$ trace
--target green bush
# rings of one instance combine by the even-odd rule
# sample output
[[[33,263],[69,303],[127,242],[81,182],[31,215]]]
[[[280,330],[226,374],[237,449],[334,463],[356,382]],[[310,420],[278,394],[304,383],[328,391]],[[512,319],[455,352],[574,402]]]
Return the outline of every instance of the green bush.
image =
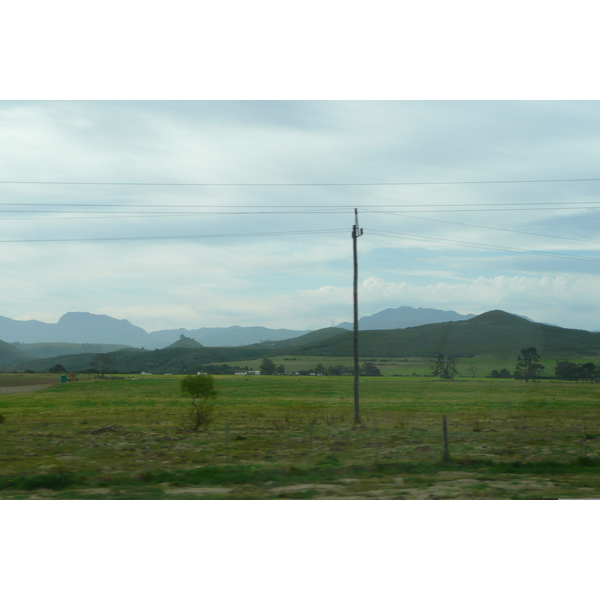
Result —
[[[207,401],[217,396],[217,392],[214,388],[214,380],[212,375],[188,375],[180,382],[180,386],[182,394],[192,397],[191,407],[189,414],[189,424],[192,430],[196,431],[206,429],[213,422],[214,416],[214,406]],[[200,401],[196,402],[199,398]]]
[[[217,392],[214,388],[214,378],[210,375],[187,375],[180,383],[180,387],[182,394],[192,397],[194,399],[198,398],[207,399],[216,397]]]

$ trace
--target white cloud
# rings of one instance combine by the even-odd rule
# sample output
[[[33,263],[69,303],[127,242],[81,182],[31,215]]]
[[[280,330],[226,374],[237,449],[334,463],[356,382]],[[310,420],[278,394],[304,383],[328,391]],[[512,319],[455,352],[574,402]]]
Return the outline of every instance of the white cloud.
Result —
[[[359,304],[361,316],[374,313],[389,307],[407,306],[453,310],[462,313],[480,313],[496,309],[525,314],[535,320],[550,320],[558,325],[588,329],[600,329],[600,315],[590,319],[600,294],[600,276],[577,276],[548,277],[500,276],[491,278],[479,277],[467,283],[416,285],[403,282],[391,282],[378,278],[369,278],[362,281],[359,288]],[[343,307],[351,303],[351,287],[328,286],[315,290],[306,290],[300,293],[305,297],[319,298],[323,305]],[[579,307],[573,312],[572,307]]]
[[[251,233],[338,228],[343,233],[290,237],[235,237],[210,240],[43,244],[1,244],[0,315],[48,315],[56,319],[69,310],[108,311],[146,327],[199,327],[213,323],[308,328],[328,325],[330,321],[351,319],[351,242],[352,208],[358,205],[360,223],[366,232],[359,245],[361,314],[403,304],[475,312],[499,308],[572,325],[595,320],[592,310],[597,292],[596,264],[449,245],[444,239],[525,249],[598,255],[598,244],[527,236],[531,232],[596,241],[600,214],[597,210],[453,212],[458,206],[542,202],[591,202],[599,195],[597,182],[556,184],[366,187],[212,187],[0,186],[0,240]],[[0,103],[0,136],[8,141],[0,149],[0,180],[130,181],[239,183],[244,182],[357,182],[440,181],[593,177],[600,155],[597,103],[248,102],[244,103],[110,102]],[[124,205],[130,212],[177,210],[175,206],[214,207],[226,214],[118,218],[100,212]],[[368,210],[378,204],[433,211],[413,214],[450,222],[423,221]],[[69,213],[25,215],[7,211],[24,209],[31,202],[30,210],[52,209],[51,204],[96,204],[100,206],[71,208]],[[370,235],[375,228],[407,236],[435,236],[440,242]],[[314,214],[301,207],[343,206],[339,212]],[[514,229],[522,234],[476,228],[477,226]],[[78,220],[78,211],[95,211]]]

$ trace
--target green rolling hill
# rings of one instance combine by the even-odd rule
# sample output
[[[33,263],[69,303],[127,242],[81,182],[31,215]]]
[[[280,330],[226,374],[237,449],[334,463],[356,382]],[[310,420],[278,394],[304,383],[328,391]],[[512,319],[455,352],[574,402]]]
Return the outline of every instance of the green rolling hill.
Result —
[[[249,348],[259,348],[268,350],[273,349],[280,350],[322,342],[345,332],[344,328],[330,327],[307,333],[299,337],[278,341],[267,341],[247,346]]]
[[[0,367],[15,363],[15,362],[27,360],[33,357],[25,351],[9,343],[0,340]]]
[[[458,357],[480,356],[515,357],[522,348],[536,347],[539,353],[546,358],[556,358],[600,355],[600,333],[569,329],[537,323],[496,309],[464,321],[424,325],[405,329],[367,331],[359,332],[359,349],[361,358],[378,357],[413,357],[418,356],[431,357],[442,354]],[[287,353],[295,355],[348,356],[352,355],[353,332],[347,332],[326,339],[290,349]]]

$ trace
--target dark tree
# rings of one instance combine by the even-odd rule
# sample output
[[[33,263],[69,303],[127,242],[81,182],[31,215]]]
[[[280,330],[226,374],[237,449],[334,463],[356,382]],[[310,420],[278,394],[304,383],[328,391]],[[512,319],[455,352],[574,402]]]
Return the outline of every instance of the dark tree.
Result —
[[[596,380],[600,375],[600,370],[594,363],[576,364],[569,361],[558,361],[555,367],[555,375],[561,379],[574,380]]]
[[[517,359],[517,363],[515,369],[515,377],[518,379],[525,379],[526,381],[537,378],[544,368],[544,366],[540,364],[540,357],[535,347],[526,348],[521,350]]]
[[[558,361],[555,367],[555,375],[561,379],[574,380],[578,379],[578,370],[576,364],[569,361]]]
[[[331,376],[352,375],[353,373],[353,367],[348,367],[344,365],[331,365],[326,369],[326,374]]]
[[[97,354],[90,364],[90,367],[99,373],[101,378],[104,378],[105,373],[109,370],[112,364],[112,358],[108,354],[103,353]]]
[[[453,380],[455,376],[458,372],[456,368],[456,360],[450,357],[446,358],[443,354],[440,354],[435,365],[432,368],[434,376],[439,376],[443,380]]]
[[[580,370],[581,378],[585,380],[592,380],[597,378],[598,373],[598,369],[593,363],[589,362],[578,366]]]
[[[361,369],[360,375],[365,376],[380,376],[382,371],[377,367],[375,363],[371,362],[364,362]]]
[[[327,369],[327,375],[334,376],[339,376],[344,374],[346,368],[342,365],[330,365]]]
[[[490,376],[493,378],[510,378],[511,376],[510,372],[505,368],[504,368],[499,371],[497,370],[492,370]]]
[[[66,371],[65,367],[61,364],[57,364],[47,370],[50,373],[65,373]]]
[[[259,368],[262,374],[271,375],[275,374],[277,368],[274,362],[268,358],[264,358]]]

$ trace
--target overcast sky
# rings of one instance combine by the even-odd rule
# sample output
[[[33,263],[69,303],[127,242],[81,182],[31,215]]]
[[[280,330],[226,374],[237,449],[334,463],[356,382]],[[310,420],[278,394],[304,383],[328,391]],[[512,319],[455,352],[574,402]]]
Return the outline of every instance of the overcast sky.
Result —
[[[0,183],[1,316],[54,322],[67,311],[86,311],[129,320],[149,331],[167,328],[240,325],[313,330],[352,319],[352,226],[356,207],[364,234],[359,240],[360,316],[402,305],[479,313],[497,308],[567,327],[600,330],[600,290],[599,181],[446,184],[438,182],[483,182],[600,178],[600,103],[592,101],[86,101],[0,101],[0,182],[75,182],[79,185]],[[169,239],[86,241],[39,241],[109,238],[161,238]],[[121,185],[117,183],[222,185]],[[420,185],[347,185],[392,183]],[[257,184],[329,184],[294,186]]]

